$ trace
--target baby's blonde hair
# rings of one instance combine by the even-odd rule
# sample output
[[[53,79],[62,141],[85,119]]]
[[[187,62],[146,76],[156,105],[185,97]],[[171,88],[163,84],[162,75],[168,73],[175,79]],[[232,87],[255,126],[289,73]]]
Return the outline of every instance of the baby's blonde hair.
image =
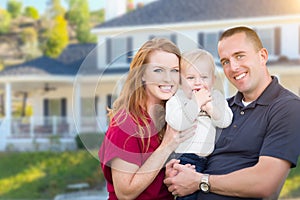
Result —
[[[202,60],[206,58],[209,60],[213,77],[215,74],[215,68],[216,68],[213,56],[212,55],[212,54],[207,51],[203,49],[195,49],[190,51],[189,51],[182,54],[182,57],[180,66],[182,71],[183,71],[190,67],[194,67],[197,66],[197,63]]]

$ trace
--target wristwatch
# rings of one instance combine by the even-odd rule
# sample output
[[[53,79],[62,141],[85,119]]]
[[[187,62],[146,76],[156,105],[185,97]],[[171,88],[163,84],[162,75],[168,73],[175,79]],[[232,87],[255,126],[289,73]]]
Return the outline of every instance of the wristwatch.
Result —
[[[201,181],[199,185],[199,189],[203,192],[205,193],[209,193],[210,191],[209,176],[209,174],[203,174],[201,178]]]

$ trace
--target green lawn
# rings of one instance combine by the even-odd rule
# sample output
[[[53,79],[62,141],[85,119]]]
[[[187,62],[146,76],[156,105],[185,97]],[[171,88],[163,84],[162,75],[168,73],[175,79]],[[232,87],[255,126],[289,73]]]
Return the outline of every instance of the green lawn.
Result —
[[[0,153],[0,199],[52,199],[56,194],[66,192],[68,183],[69,184],[84,182],[88,183],[93,188],[99,189],[103,183],[103,176],[99,165],[99,161],[88,152],[84,150],[69,152],[38,152],[8,153]]]
[[[0,200],[17,199],[28,199],[32,200],[39,199],[52,199],[57,194],[67,192],[67,185],[75,183],[85,182],[90,184],[91,188],[98,190],[102,187],[104,182],[101,170],[99,165],[99,161],[95,158],[96,153],[94,151],[93,156],[85,150],[81,150],[73,152],[44,152],[0,153]],[[281,198],[285,198],[300,197],[300,160],[298,166],[298,167],[291,170],[291,172],[281,192]]]
[[[299,157],[297,167],[292,169],[285,183],[281,192],[280,197],[285,198],[293,198],[297,197],[300,198],[300,159]]]

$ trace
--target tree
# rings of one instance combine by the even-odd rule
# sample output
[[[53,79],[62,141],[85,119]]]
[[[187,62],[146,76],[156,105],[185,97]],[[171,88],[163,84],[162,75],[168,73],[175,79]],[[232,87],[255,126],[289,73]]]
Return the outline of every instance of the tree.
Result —
[[[10,13],[5,10],[0,8],[0,34],[3,34],[9,32],[10,27],[11,23],[11,17]]]
[[[24,28],[21,34],[21,39],[23,44],[22,44],[21,48],[22,52],[25,57],[26,60],[29,60],[37,57],[41,55],[41,52],[39,48],[38,47],[38,36],[37,32],[34,27],[26,27],[28,28]]]
[[[89,8],[87,0],[68,0],[69,8],[69,10],[67,14],[67,20],[68,18],[70,24],[74,27],[76,33],[76,37],[79,42],[81,43],[94,42],[96,38],[90,34],[90,15]]]
[[[17,0],[9,0],[7,3],[7,9],[10,14],[11,14],[12,18],[16,18],[17,17],[21,14],[22,10],[22,2],[21,2]]]
[[[47,12],[46,12],[48,16],[50,19],[54,19],[58,16],[64,16],[66,11],[65,10],[61,5],[60,0],[48,0],[47,4],[48,4]]]
[[[34,7],[32,6],[28,6],[25,8],[24,15],[26,16],[34,19],[37,20],[40,18],[38,10]]]
[[[63,16],[57,16],[54,21],[54,23],[53,27],[50,27],[47,32],[46,35],[46,42],[44,48],[44,54],[50,57],[54,57],[54,58],[60,55],[60,54],[67,45],[69,41],[69,39],[67,29],[67,22],[64,18]]]
[[[60,1],[61,0],[48,0],[47,3],[48,5],[46,14],[45,19],[41,20],[43,21],[44,32],[41,36],[41,40],[42,44],[41,47],[45,55],[55,58],[55,57],[59,56],[62,51],[67,45],[69,41],[68,32],[67,30],[68,26],[67,22],[64,17],[65,15],[65,9],[61,6]]]

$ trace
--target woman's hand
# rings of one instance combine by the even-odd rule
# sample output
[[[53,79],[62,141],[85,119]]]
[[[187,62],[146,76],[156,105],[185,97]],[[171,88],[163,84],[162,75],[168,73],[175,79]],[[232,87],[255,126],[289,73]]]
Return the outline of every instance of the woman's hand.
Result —
[[[181,143],[191,137],[195,134],[196,125],[192,126],[192,127],[187,129],[183,131],[177,131],[168,125],[167,126],[166,131],[163,138],[161,145],[162,146],[168,146],[170,150],[174,151],[178,146]]]
[[[198,190],[199,183],[200,181],[200,177],[203,175],[195,171],[195,167],[192,165],[182,165],[178,163],[180,162],[173,159],[167,163],[166,168],[166,177],[164,181],[164,182],[168,188],[169,192],[170,192],[175,196],[184,196],[192,193]]]

